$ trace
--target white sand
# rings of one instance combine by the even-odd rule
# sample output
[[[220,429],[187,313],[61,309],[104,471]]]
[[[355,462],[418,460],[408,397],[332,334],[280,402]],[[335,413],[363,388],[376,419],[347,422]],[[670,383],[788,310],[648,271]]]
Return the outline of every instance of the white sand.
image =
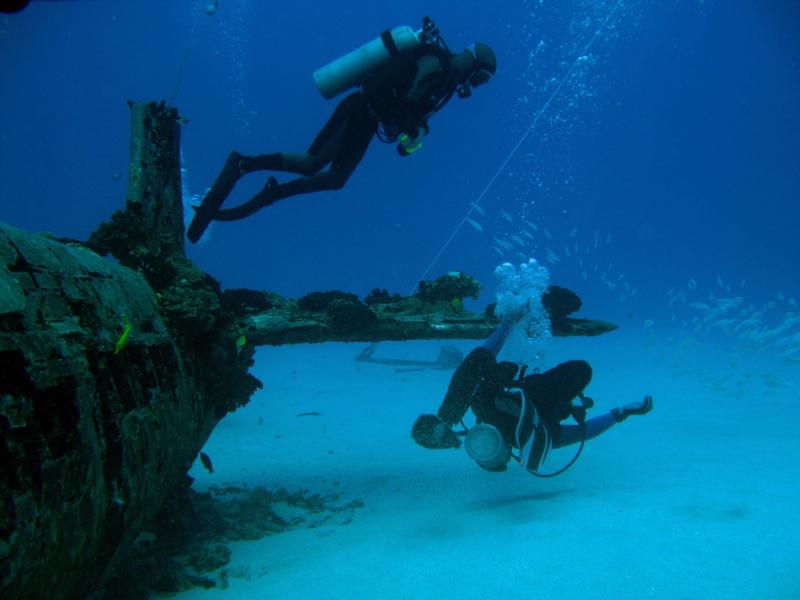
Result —
[[[362,499],[366,507],[355,510],[352,522],[297,529],[256,541],[231,544],[229,588],[182,593],[178,598],[460,598],[559,598],[673,598],[799,598],[800,584],[796,556],[800,550],[797,469],[800,447],[796,431],[800,410],[796,374],[784,373],[783,386],[764,388],[757,379],[736,398],[713,391],[694,376],[675,377],[672,372],[696,369],[697,357],[672,354],[670,349],[616,333],[594,339],[554,340],[547,367],[569,358],[585,358],[594,366],[594,380],[586,392],[596,400],[595,414],[651,392],[657,407],[648,417],[632,417],[589,444],[574,468],[550,481],[533,477],[512,463],[506,473],[492,474],[479,469],[462,450],[432,451],[416,446],[408,435],[417,414],[436,411],[452,372],[446,371],[394,372],[394,367],[357,363],[352,359],[365,344],[333,344],[259,349],[254,373],[265,385],[247,407],[223,419],[205,448],[216,466],[212,476],[195,464],[196,489],[224,483],[342,493],[343,500]],[[434,359],[437,343],[381,344],[380,355]],[[307,410],[323,416],[296,417]],[[465,353],[475,344],[460,343]],[[568,451],[551,460],[569,458]]]

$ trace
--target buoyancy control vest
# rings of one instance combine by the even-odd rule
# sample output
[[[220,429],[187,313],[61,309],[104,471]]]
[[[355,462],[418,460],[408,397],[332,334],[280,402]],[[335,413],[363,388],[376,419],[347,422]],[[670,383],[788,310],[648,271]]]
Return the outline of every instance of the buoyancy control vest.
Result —
[[[430,44],[425,44],[416,48],[399,53],[393,57],[391,61],[379,67],[365,77],[361,88],[369,109],[381,124],[386,141],[394,141],[399,134],[404,133],[412,137],[417,137],[419,128],[427,129],[427,121],[430,116],[441,108],[454,93],[456,86],[450,75],[450,53],[443,48]],[[418,84],[422,88],[418,100],[413,100],[408,97],[417,76],[419,61],[427,56],[432,56],[437,60],[439,68],[425,76]]]
[[[421,131],[427,132],[427,118],[447,103],[459,84],[451,79],[450,59],[452,55],[432,20],[425,16],[422,29],[415,31],[406,25],[383,31],[381,35],[315,71],[313,75],[316,86],[324,98],[331,98],[359,84],[371,113],[380,123],[379,137],[384,141],[393,142],[403,133],[416,139]],[[420,83],[423,87],[418,100],[412,101],[407,96],[417,76],[418,61],[426,55],[436,56],[440,68],[426,77]]]

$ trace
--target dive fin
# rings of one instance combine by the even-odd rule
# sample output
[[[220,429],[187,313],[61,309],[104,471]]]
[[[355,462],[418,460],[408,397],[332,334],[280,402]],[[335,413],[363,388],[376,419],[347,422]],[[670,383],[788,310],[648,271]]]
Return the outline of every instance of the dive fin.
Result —
[[[205,196],[200,206],[195,208],[195,214],[187,231],[187,237],[194,244],[200,239],[210,223],[239,179],[242,174],[239,164],[241,156],[238,152],[232,152],[228,158],[223,169],[211,188]]]

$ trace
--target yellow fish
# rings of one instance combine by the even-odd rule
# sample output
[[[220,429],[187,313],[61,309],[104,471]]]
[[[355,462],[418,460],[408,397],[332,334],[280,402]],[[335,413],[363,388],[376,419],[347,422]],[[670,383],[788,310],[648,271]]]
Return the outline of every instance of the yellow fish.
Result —
[[[116,343],[115,348],[115,354],[119,354],[123,349],[127,343],[130,333],[132,326],[128,319],[127,315],[123,315],[123,331]]]
[[[247,343],[247,339],[245,335],[241,335],[236,341],[236,348],[237,356],[238,356],[243,348],[246,344]]]

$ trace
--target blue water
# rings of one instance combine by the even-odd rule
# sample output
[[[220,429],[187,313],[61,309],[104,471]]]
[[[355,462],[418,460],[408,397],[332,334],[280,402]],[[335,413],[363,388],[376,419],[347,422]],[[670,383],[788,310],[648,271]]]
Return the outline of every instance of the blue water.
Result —
[[[736,358],[720,366],[721,389],[728,394],[735,377],[777,369],[765,386],[798,404],[797,365],[800,360],[798,219],[800,210],[800,4],[792,1],[513,0],[501,4],[475,0],[447,1],[284,3],[224,0],[210,17],[203,1],[62,1],[34,1],[26,11],[0,19],[0,221],[22,228],[82,239],[125,202],[129,127],[127,100],[170,100],[190,122],[181,130],[187,197],[207,190],[232,148],[248,154],[304,150],[336,105],[316,93],[311,71],[399,23],[417,26],[424,14],[434,18],[451,48],[459,49],[476,40],[490,42],[498,57],[498,75],[467,100],[454,100],[434,118],[423,149],[405,160],[377,139],[344,190],[287,199],[242,222],[214,224],[205,243],[187,246],[189,256],[227,287],[262,288],[295,298],[312,290],[341,289],[364,295],[376,286],[408,294],[426,270],[430,279],[456,268],[476,276],[487,286],[473,309],[493,301],[493,270],[500,261],[534,257],[549,269],[551,282],[573,288],[584,299],[583,315],[621,323],[621,338],[661,348],[667,362],[677,356],[696,363],[729,351]],[[231,196],[231,204],[246,199],[265,183],[258,174],[249,176]]]
[[[34,2],[27,11],[0,20],[0,59],[3,71],[0,160],[0,220],[22,227],[83,238],[125,200],[130,99],[170,99],[187,49],[183,80],[173,102],[190,121],[182,135],[190,192],[199,194],[209,186],[231,148],[250,153],[305,149],[334,106],[315,91],[310,72],[392,24],[417,24],[422,15],[431,14],[454,49],[480,39],[492,43],[500,60],[497,78],[467,101],[454,102],[435,118],[424,151],[405,161],[377,140],[344,191],[290,199],[246,221],[216,226],[209,244],[189,254],[226,286],[265,287],[294,297],[314,289],[341,288],[363,293],[374,287],[410,290],[548,98],[554,81],[560,81],[615,4],[611,2],[509,2],[502,11],[480,1],[461,2],[456,12],[449,2],[404,2],[402,7],[379,9],[373,3],[315,3],[310,10],[253,2],[222,2],[217,14],[206,16],[202,2],[60,2]],[[639,291],[632,311],[658,310],[666,290],[691,278],[705,284],[720,274],[724,280],[746,280],[748,293],[765,300],[778,290],[797,295],[796,197],[800,184],[800,76],[798,69],[800,10],[794,2],[623,2],[590,48],[585,65],[575,70],[484,199],[483,236],[467,224],[429,274],[460,268],[491,284],[490,272],[500,257],[490,250],[491,234],[514,229],[498,216],[503,209],[517,220],[523,212],[562,241],[575,226],[581,247],[612,232],[612,244],[589,259],[612,260]],[[575,287],[599,309],[592,285],[583,283],[576,263],[554,267],[553,279]],[[233,199],[231,203],[264,184],[254,174]],[[524,251],[540,255],[540,244]]]

